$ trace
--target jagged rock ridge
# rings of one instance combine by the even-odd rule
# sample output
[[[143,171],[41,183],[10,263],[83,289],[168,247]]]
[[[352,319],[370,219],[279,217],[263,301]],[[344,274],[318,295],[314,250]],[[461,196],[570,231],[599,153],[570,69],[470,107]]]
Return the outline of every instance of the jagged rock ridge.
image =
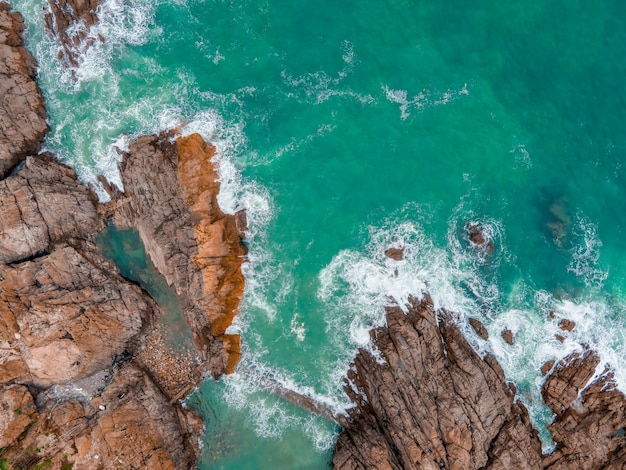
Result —
[[[24,157],[37,152],[48,130],[44,102],[35,80],[36,70],[36,61],[22,45],[21,33],[24,29],[24,22],[20,13],[11,13],[8,3],[0,1],[0,178],[4,178]]]
[[[577,469],[622,468],[626,464],[624,431],[626,402],[622,393],[614,389],[611,372],[607,369],[589,385],[599,362],[598,356],[591,352],[566,358],[553,368],[543,387],[544,400],[556,414],[555,422],[549,427],[557,444],[555,452],[544,456],[536,431],[532,428],[526,408],[515,397],[515,387],[507,385],[503,372],[493,356],[487,354],[482,360],[465,339],[448,312],[434,312],[431,300],[427,297],[420,301],[413,299],[406,315],[399,307],[387,309],[387,327],[372,331],[372,340],[386,363],[381,363],[364,349],[359,352],[348,375],[347,393],[356,405],[337,443],[333,466],[344,469],[488,469],[528,468]]]

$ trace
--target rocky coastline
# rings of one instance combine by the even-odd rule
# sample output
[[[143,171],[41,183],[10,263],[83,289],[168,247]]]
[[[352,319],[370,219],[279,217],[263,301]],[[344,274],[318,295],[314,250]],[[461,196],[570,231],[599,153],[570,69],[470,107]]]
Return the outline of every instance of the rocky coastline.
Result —
[[[80,184],[73,170],[39,149],[48,130],[44,102],[35,82],[36,62],[22,46],[23,19],[0,0],[0,355],[0,464],[14,468],[193,468],[198,454],[203,421],[179,402],[206,374],[215,377],[232,372],[240,356],[240,338],[226,332],[236,312],[244,289],[243,273],[245,214],[224,215],[216,201],[219,185],[211,160],[216,150],[198,135],[180,136],[176,130],[133,140],[120,165],[124,193],[102,181],[111,201],[101,204],[92,190]],[[339,437],[333,462],[337,469],[475,469],[482,468],[574,469],[625,468],[625,396],[614,388],[611,370],[598,368],[600,357],[590,349],[545,366],[542,395],[556,417],[549,427],[557,447],[545,456],[528,414],[493,355],[480,356],[464,338],[451,313],[434,310],[431,300],[413,298],[406,312],[397,307],[387,309],[387,326],[371,331],[372,341],[384,361],[360,350],[347,376],[345,391],[356,406],[340,421],[344,429]],[[109,222],[137,231],[156,270],[177,293],[194,347],[192,351],[176,350],[164,338],[163,320],[168,313],[138,284],[124,278],[112,262],[103,257],[94,240]],[[78,54],[89,45],[99,0],[51,0],[45,23],[61,44],[60,61],[76,66]],[[466,227],[472,248],[491,253],[495,248],[476,224]],[[331,419],[330,412],[285,389],[279,395]],[[487,340],[487,332],[477,319],[469,320],[479,336]],[[386,255],[400,261],[403,250],[391,247]],[[514,343],[512,332],[505,330],[507,344]]]
[[[137,139],[123,156],[121,171],[125,193],[107,186],[112,201],[101,205],[93,191],[79,182],[74,171],[47,153],[37,154],[47,129],[44,103],[35,81],[36,61],[22,46],[23,19],[6,4],[0,2],[0,61],[3,65],[0,140],[0,456],[1,468],[191,468],[196,464],[203,422],[179,402],[207,373],[215,377],[233,370],[239,356],[239,337],[225,333],[238,308],[244,284],[241,268],[244,252],[242,234],[245,215],[225,215],[217,205],[218,177],[211,162],[215,149],[197,134],[183,137],[174,132]],[[111,219],[120,227],[137,229],[155,268],[177,292],[185,319],[191,330],[193,351],[176,349],[164,339],[162,324],[167,314],[140,285],[122,277],[114,264],[103,256],[94,241]]]
[[[335,468],[348,469],[616,469],[626,466],[626,440],[624,436],[626,400],[623,394],[615,388],[612,372],[607,368],[596,374],[600,359],[592,350],[572,355],[557,363],[547,363],[542,370],[548,374],[541,392],[545,402],[556,415],[549,429],[557,446],[550,454],[543,454],[537,431],[532,427],[527,410],[516,397],[515,387],[506,381],[503,371],[493,356],[488,354],[481,358],[463,336],[450,312],[433,310],[432,302],[427,296],[421,300],[413,298],[406,313],[397,307],[387,310],[387,326],[371,332],[372,341],[382,357],[384,364],[364,349],[358,353],[348,375],[345,390],[356,406],[351,410],[338,441],[333,463]],[[472,319],[478,334],[487,332],[477,319]]]

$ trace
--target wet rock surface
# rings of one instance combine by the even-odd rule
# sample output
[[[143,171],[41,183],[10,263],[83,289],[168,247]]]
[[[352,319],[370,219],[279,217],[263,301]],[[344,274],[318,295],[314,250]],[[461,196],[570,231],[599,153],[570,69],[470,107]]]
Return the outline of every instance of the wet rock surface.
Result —
[[[346,391],[356,406],[351,415],[349,424],[338,440],[334,463],[335,467],[348,469],[371,468],[409,469],[536,468],[541,467],[541,446],[536,433],[531,430],[527,411],[521,403],[515,401],[515,394],[506,383],[502,370],[491,355],[481,359],[466,341],[449,314],[435,315],[431,301],[427,298],[421,302],[413,299],[407,315],[399,308],[389,308],[387,314],[387,328],[374,329],[372,337],[386,364],[380,364],[368,351],[360,351],[348,376],[353,387],[346,387]]]
[[[544,384],[542,392],[545,403],[557,414],[549,429],[557,445],[555,451],[544,457],[544,468],[555,469],[590,469],[603,468],[620,469],[626,467],[626,440],[624,432],[626,425],[626,399],[620,391],[616,390],[612,372],[601,364],[598,356],[595,352],[586,350],[582,353],[575,353],[556,364],[553,371]]]
[[[37,153],[48,129],[46,122],[46,113],[43,98],[35,81],[36,71],[36,61],[22,45],[21,34],[24,28],[23,18],[19,13],[11,12],[8,3],[0,1],[0,178],[4,177],[28,155]]]
[[[471,247],[478,249],[486,254],[492,254],[494,251],[494,242],[491,238],[487,230],[481,224],[474,222],[470,222],[466,224],[465,229],[466,235]]]
[[[90,35],[91,28],[98,23],[98,8],[103,0],[48,0],[49,10],[45,17],[45,23],[48,31],[56,37],[61,46],[59,54],[59,59],[69,66],[77,66],[79,54],[94,44],[97,39],[103,42],[104,38]]]
[[[392,247],[385,250],[384,254],[389,258],[396,261],[400,261],[404,259],[404,248],[403,248]]]
[[[556,414],[554,423],[549,426],[557,447],[549,455],[542,455],[540,442],[523,405],[515,399],[515,388],[506,384],[502,370],[493,357],[488,354],[482,359],[476,354],[455,325],[451,315],[445,312],[435,313],[427,297],[423,302],[413,300],[407,315],[398,308],[390,308],[387,313],[388,327],[372,331],[372,338],[386,363],[380,364],[369,352],[361,350],[355,359],[348,377],[347,393],[355,404],[337,444],[334,467],[344,469],[434,469],[523,468],[577,469],[624,468],[626,456],[624,435],[626,402],[623,394],[615,389],[611,370],[599,368],[599,357],[593,352],[570,356],[556,365],[548,362],[541,372],[548,375],[543,390],[544,401]]]
[[[244,281],[241,269],[244,253],[237,215],[224,215],[217,202],[219,183],[211,161],[216,149],[196,134],[186,137],[177,137],[171,133],[139,138],[130,145],[128,153],[124,155],[121,170],[125,193],[114,193],[109,208],[118,227],[134,227],[139,233],[148,254],[156,268],[184,301],[183,314],[193,333],[193,340],[204,361],[209,361],[214,375],[232,371],[239,358],[239,336],[225,334],[236,313],[243,291]]]
[[[501,336],[506,343],[510,345],[514,345],[514,337],[513,333],[510,329],[506,328],[501,332]]]

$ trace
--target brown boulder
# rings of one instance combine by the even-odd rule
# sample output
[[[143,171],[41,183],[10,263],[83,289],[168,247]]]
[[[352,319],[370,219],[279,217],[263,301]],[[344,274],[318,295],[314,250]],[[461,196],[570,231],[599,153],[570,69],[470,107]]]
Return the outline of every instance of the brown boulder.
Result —
[[[22,169],[14,175],[0,182],[0,263],[11,263],[44,253],[49,249],[52,243],[71,237],[80,237],[89,232],[94,232],[100,227],[94,202],[90,193],[78,180],[73,170],[48,156],[44,157],[28,157]]]
[[[27,388],[21,385],[8,385],[10,386],[0,387],[0,449],[10,445],[24,432],[37,416],[37,412],[34,405],[33,399]]]
[[[563,319],[561,320],[560,320],[558,325],[561,330],[570,332],[575,328],[576,324],[575,322],[567,319]]]
[[[494,242],[487,236],[483,227],[478,223],[471,222],[465,225],[465,230],[471,246],[479,249],[487,253],[492,253],[494,250]]]
[[[43,98],[35,81],[36,71],[36,62],[30,53],[22,46],[21,33],[24,28],[24,23],[20,13],[10,13],[10,7],[7,3],[0,1],[0,179],[4,177],[28,155],[37,153],[48,129]]]
[[[404,256],[404,248],[398,248],[392,247],[385,250],[384,254],[389,258],[396,261],[399,261],[403,260]]]
[[[472,327],[478,336],[481,337],[484,341],[488,340],[489,336],[487,329],[484,326],[478,319],[472,317],[472,318],[469,319],[469,323]]]
[[[501,332],[501,336],[506,343],[510,345],[514,345],[514,341],[513,332],[507,328],[506,328]]]

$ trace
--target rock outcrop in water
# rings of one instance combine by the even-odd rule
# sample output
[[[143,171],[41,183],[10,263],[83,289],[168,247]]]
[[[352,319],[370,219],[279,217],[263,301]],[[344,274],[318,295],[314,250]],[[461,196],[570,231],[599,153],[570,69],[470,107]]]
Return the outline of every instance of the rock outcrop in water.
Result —
[[[505,381],[503,371],[492,356],[480,357],[464,338],[449,314],[435,315],[431,301],[427,298],[421,302],[413,299],[407,314],[399,308],[389,308],[387,314],[387,327],[373,330],[372,338],[384,361],[380,362],[368,352],[360,351],[348,376],[351,386],[345,389],[356,406],[350,417],[350,423],[339,438],[334,463],[336,468],[357,469],[418,469],[539,468],[541,463],[541,445],[536,433],[531,430],[527,410],[515,398],[515,392]]]
[[[89,34],[91,29],[98,21],[97,10],[103,0],[49,0],[49,10],[45,17],[45,23],[48,31],[54,35],[60,44],[59,59],[69,66],[78,66],[78,55],[94,44],[97,39]],[[104,41],[103,37],[98,37],[97,40]]]
[[[118,227],[132,227],[138,230],[149,256],[156,268],[184,301],[183,314],[193,333],[194,343],[215,376],[232,371],[239,358],[239,336],[226,334],[227,327],[231,324],[243,293],[244,281],[241,269],[244,252],[237,216],[223,214],[217,202],[219,187],[216,173],[210,161],[215,152],[214,147],[204,142],[198,134],[175,139],[171,133],[157,136],[142,137],[131,143],[121,165],[121,172],[125,193],[112,192],[111,212]]]
[[[507,385],[501,368],[489,353],[483,359],[474,351],[446,312],[434,313],[431,301],[427,298],[420,302],[414,298],[406,315],[400,308],[388,308],[387,327],[374,330],[371,336],[384,362],[380,362],[367,351],[360,350],[349,373],[346,391],[356,406],[351,412],[345,429],[338,440],[334,462],[335,468],[350,469],[510,469],[576,469],[625,468],[626,442],[624,435],[626,401],[622,393],[613,389],[611,371],[605,370],[593,381],[599,359],[592,351],[566,358],[553,368],[543,387],[543,398],[556,414],[555,422],[549,427],[557,444],[555,451],[543,457],[537,433],[531,426],[527,410],[515,397],[515,388]]]
[[[34,112],[43,100],[34,82],[34,60],[21,48],[15,53],[23,26],[22,18],[0,2],[0,38],[10,49],[13,61],[1,86],[30,79],[23,90],[37,94],[25,99],[30,111],[13,104],[11,93],[3,94],[0,187],[0,449],[0,465],[12,468],[52,467],[57,468],[191,468],[199,451],[197,441],[203,424],[194,413],[181,407],[176,401],[196,385],[204,373],[217,375],[233,369],[239,355],[239,337],[224,334],[237,309],[243,289],[241,269],[243,250],[236,216],[223,215],[215,199],[220,187],[210,160],[215,150],[197,135],[176,139],[171,135],[151,136],[133,142],[122,166],[126,195],[112,190],[113,201],[103,206],[77,179],[74,171],[48,154],[35,155],[45,132],[45,113]],[[199,351],[180,353],[163,342],[160,325],[166,314],[138,284],[124,279],[114,265],[102,256],[93,241],[110,217],[139,231],[154,265],[184,300],[184,311]],[[36,136],[29,126],[31,116],[43,116]]]

